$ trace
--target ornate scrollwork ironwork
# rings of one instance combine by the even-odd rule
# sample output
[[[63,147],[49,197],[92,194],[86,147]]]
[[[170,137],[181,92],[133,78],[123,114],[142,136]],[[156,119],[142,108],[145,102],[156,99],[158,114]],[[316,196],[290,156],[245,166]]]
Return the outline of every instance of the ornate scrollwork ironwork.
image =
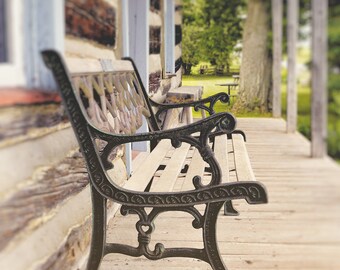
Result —
[[[197,229],[203,228],[204,224],[204,218],[196,208],[192,206],[191,207],[173,208],[153,208],[149,214],[146,212],[145,208],[141,207],[121,206],[121,214],[125,216],[129,214],[135,214],[139,216],[139,219],[136,224],[136,229],[138,233],[138,247],[133,247],[125,245],[108,244],[108,249],[115,248],[115,252],[127,254],[127,253],[132,256],[141,256],[143,255],[149,259],[155,260],[167,257],[174,255],[178,256],[180,251],[185,252],[191,252],[201,254],[197,249],[183,249],[179,248],[175,249],[167,248],[161,243],[156,244],[152,251],[149,246],[151,240],[151,236],[155,229],[154,221],[159,214],[169,211],[182,211],[188,213],[192,215],[194,219],[192,222],[192,226]]]
[[[197,101],[178,103],[169,103],[163,104],[156,102],[151,99],[149,99],[149,101],[153,106],[157,107],[157,113],[155,114],[156,120],[160,123],[162,122],[160,118],[160,115],[164,113],[166,111],[170,109],[178,108],[191,107],[196,111],[200,110],[200,109],[205,111],[209,113],[209,115],[211,115],[215,114],[215,112],[214,107],[217,101],[220,101],[224,103],[228,103],[230,98],[228,94],[224,93],[221,92],[206,98]]]

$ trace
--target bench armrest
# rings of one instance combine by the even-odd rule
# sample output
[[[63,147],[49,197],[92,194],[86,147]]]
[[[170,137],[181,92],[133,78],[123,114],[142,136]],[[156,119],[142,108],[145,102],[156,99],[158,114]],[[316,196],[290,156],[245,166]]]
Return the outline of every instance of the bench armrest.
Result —
[[[226,133],[231,133],[235,129],[236,125],[236,120],[233,115],[229,113],[224,112],[222,113],[215,114],[209,117],[187,125],[182,127],[165,130],[142,133],[130,135],[120,134],[112,134],[98,129],[93,126],[90,126],[93,134],[98,138],[106,141],[110,144],[114,144],[116,146],[130,142],[149,141],[166,139],[170,139],[174,147],[180,147],[177,145],[177,141],[180,141],[182,136],[189,136],[194,133],[201,132],[200,138],[203,139],[203,137],[208,138],[208,136],[214,128],[219,128],[217,129],[222,130]],[[206,141],[202,141],[202,143],[206,143]]]
[[[161,122],[159,116],[166,111],[170,109],[178,108],[193,107],[196,112],[200,109],[201,109],[208,112],[210,116],[211,115],[215,114],[214,106],[218,100],[224,103],[228,103],[230,98],[229,99],[229,95],[223,92],[221,92],[203,99],[197,101],[178,103],[165,103],[163,104],[156,102],[149,98],[150,103],[154,106],[158,108],[158,110],[155,116],[158,122]]]

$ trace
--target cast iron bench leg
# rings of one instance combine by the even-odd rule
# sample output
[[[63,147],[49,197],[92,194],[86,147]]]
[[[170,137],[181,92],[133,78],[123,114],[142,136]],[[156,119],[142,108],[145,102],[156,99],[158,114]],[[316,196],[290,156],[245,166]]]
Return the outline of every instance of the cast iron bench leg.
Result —
[[[92,237],[91,241],[90,252],[87,266],[87,270],[91,270],[98,269],[105,251],[106,227],[106,199],[102,197],[95,188],[91,185],[91,192],[93,204],[92,209]]]
[[[216,224],[218,215],[222,206],[223,206],[224,202],[217,202],[215,203],[209,203],[206,208],[205,215],[205,220],[203,229],[203,233],[204,249],[207,255],[208,262],[214,270],[227,270],[227,268],[224,264],[218,249],[216,238]]]

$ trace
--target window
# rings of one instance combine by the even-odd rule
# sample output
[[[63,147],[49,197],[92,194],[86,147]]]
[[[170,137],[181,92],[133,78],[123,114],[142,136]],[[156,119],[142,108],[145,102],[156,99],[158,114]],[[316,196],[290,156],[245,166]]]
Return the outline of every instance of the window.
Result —
[[[7,52],[6,35],[6,20],[5,18],[6,14],[5,10],[6,8],[5,4],[5,0],[0,0],[0,63],[7,62]]]
[[[21,86],[25,83],[23,59],[23,55],[22,48],[23,40],[22,21],[23,1],[17,0],[0,0],[0,86],[10,87],[11,86]]]
[[[59,0],[49,1],[0,0],[1,5],[0,14],[1,27],[6,29],[0,32],[2,54],[5,55],[0,63],[0,87],[24,87],[28,89],[38,88],[48,90],[55,90],[55,84],[50,72],[43,63],[41,56],[40,51],[44,49],[55,49],[60,52],[64,52],[64,40],[65,34],[64,23],[65,19],[64,12],[64,1]]]

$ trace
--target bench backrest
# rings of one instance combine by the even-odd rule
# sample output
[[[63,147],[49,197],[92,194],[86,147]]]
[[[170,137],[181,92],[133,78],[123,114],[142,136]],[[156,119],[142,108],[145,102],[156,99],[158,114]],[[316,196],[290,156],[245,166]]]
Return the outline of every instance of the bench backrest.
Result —
[[[150,130],[161,130],[156,120],[146,92],[136,68],[132,60],[128,58],[124,60],[110,60],[92,59],[66,58],[66,68],[69,74],[74,91],[81,99],[87,113],[87,117],[96,128],[116,134],[134,134],[139,127],[143,124],[143,117],[145,118]]]
[[[83,154],[87,162],[89,172],[92,183],[101,194],[109,196],[119,195],[119,187],[111,181],[106,172],[108,169],[112,168],[112,163],[108,162],[111,158],[112,148],[106,139],[96,140],[99,133],[104,134],[108,132],[119,141],[123,134],[133,134],[142,123],[141,116],[145,117],[151,130],[159,130],[144,88],[140,81],[139,75],[132,62],[128,60],[120,61],[103,61],[92,59],[68,59],[66,64],[57,52],[49,50],[42,53],[46,66],[50,68],[58,85],[68,115]]]

